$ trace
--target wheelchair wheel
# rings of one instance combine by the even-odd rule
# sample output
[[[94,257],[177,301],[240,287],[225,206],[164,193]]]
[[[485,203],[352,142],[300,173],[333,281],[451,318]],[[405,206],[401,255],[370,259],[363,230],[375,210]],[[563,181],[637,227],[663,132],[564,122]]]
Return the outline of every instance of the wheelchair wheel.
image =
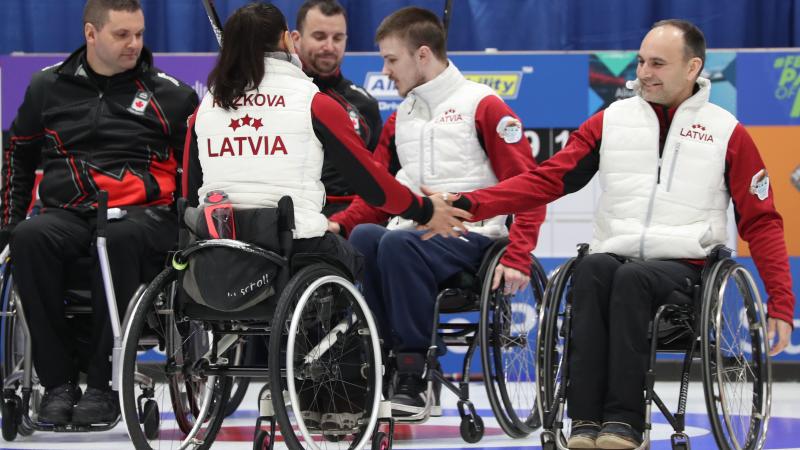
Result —
[[[294,275],[281,294],[272,324],[269,355],[272,396],[280,430],[286,445],[292,450],[328,448],[359,450],[370,441],[376,425],[382,380],[382,366],[377,329],[365,302],[353,285],[336,270],[326,265],[316,264],[304,268]],[[285,377],[281,372],[278,368],[285,368]]]
[[[181,329],[188,330],[186,335],[179,335],[173,316],[173,301],[176,291],[176,270],[170,266],[154,279],[138,302],[124,335],[121,370],[122,374],[120,392],[122,415],[132,442],[137,449],[185,448],[197,450],[207,449],[212,445],[223,420],[224,404],[229,395],[230,386],[228,378],[203,377],[196,374],[198,355],[204,353],[196,348],[203,343],[205,338],[202,326],[191,322]],[[139,352],[156,346],[164,351],[166,358],[147,367],[143,365],[137,366],[137,356]],[[143,372],[149,368],[147,375],[137,373],[137,368]],[[160,411],[159,417],[154,417],[155,411]]]
[[[513,296],[503,295],[501,291],[491,291],[492,275],[502,255],[498,254],[491,263],[482,287],[480,320],[479,325],[481,359],[485,385],[492,410],[500,426],[509,437],[520,438],[527,436],[541,425],[536,403],[535,375],[536,371],[535,341],[540,301],[543,293],[546,277],[538,261],[531,265],[531,282],[527,288]]]
[[[751,276],[741,265],[730,259],[725,259],[713,265],[708,279],[704,282],[701,324],[701,349],[703,365],[703,381],[706,403],[714,437],[720,449],[762,449],[766,438],[771,404],[771,370],[765,313],[766,309],[761,302],[757,288]]]
[[[545,427],[550,426],[545,419],[545,415],[549,414],[552,419],[553,410],[558,402],[562,401],[563,392],[562,380],[565,361],[563,353],[565,346],[565,336],[562,332],[563,321],[565,317],[568,301],[567,297],[572,274],[578,258],[571,258],[556,270],[549,280],[546,286],[540,311],[538,328],[536,353],[537,369],[536,378],[537,402]],[[553,436],[553,440],[557,438],[563,440],[561,436]]]
[[[0,335],[2,339],[0,362],[0,376],[5,384],[11,379],[11,375],[22,370],[27,334],[24,325],[17,317],[17,305],[19,300],[14,288],[9,266],[5,265],[2,270],[2,303],[2,315],[0,319]]]

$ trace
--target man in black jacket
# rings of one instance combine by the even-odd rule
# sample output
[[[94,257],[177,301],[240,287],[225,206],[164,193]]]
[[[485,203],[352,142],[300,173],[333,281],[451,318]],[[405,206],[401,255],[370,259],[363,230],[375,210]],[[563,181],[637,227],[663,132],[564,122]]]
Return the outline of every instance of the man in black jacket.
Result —
[[[142,272],[175,244],[177,223],[172,207],[176,189],[176,173],[186,129],[186,120],[198,104],[194,90],[152,67],[152,55],[143,45],[144,18],[139,0],[88,0],[84,10],[85,45],[60,64],[34,74],[11,130],[10,147],[3,152],[0,245],[4,247],[9,240],[13,262],[12,271],[28,322],[32,339],[34,364],[39,378],[46,391],[38,417],[40,422],[88,424],[114,421],[119,411],[115,392],[110,390],[112,333],[96,252],[92,248],[98,191],[109,192],[109,208],[122,218],[110,222],[107,229],[109,258],[119,311],[123,312],[142,278]],[[89,355],[86,391],[73,410],[78,397],[76,356],[79,351],[63,312],[66,273],[78,258],[91,256],[95,261],[91,276],[93,314],[92,348],[79,350]],[[38,191],[43,205],[42,213],[25,221],[37,166],[44,172]]]
[[[347,30],[345,10],[336,0],[307,0],[301,6],[298,12],[296,23],[297,29],[291,33],[295,48],[303,64],[303,71],[311,77],[319,89],[342,105],[348,113],[354,128],[370,151],[374,151],[381,133],[382,123],[377,101],[364,90],[342,76],[340,68],[346,46]],[[322,212],[327,216],[345,209],[355,197],[350,186],[327,157],[323,165],[322,180],[326,188],[327,200]]]

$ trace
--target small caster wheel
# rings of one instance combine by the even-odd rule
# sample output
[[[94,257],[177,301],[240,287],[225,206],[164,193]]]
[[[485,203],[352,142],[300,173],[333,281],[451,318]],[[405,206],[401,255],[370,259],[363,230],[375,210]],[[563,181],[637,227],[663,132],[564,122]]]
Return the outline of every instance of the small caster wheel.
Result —
[[[371,450],[390,450],[390,446],[389,437],[387,433],[381,431],[377,431],[374,435],[372,441]]]
[[[144,433],[147,439],[153,440],[158,438],[160,429],[160,415],[157,403],[152,399],[145,402],[140,420],[143,425]]]
[[[271,450],[273,442],[268,432],[264,430],[259,430],[254,439],[253,450]]]
[[[684,433],[676,433],[671,436],[671,446],[672,450],[690,450],[691,448],[689,441],[689,437]]]
[[[476,443],[482,439],[484,432],[484,427],[482,419],[476,415],[471,415],[463,418],[460,424],[460,433],[463,440],[468,443]]]

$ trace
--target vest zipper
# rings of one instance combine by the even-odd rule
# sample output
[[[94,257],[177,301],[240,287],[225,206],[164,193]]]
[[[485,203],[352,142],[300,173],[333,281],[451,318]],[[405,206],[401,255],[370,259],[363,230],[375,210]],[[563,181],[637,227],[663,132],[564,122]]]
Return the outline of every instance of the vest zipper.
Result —
[[[669,175],[667,182],[666,191],[670,192],[673,179],[675,171],[675,168],[677,164],[679,154],[679,150],[681,146],[681,142],[677,142],[675,146],[674,156],[673,159],[672,164],[670,168]]]
[[[435,176],[435,152],[434,141],[435,128],[431,127],[430,144],[430,155],[431,159],[429,160],[431,161],[430,166],[431,167],[430,172],[431,176]]]
[[[425,185],[424,160],[425,162],[424,137],[425,126],[424,123],[420,130],[419,148],[420,152],[419,161],[419,175],[420,185]]]
[[[663,149],[670,134],[672,122],[669,118],[669,108],[664,105],[663,110],[665,121],[668,125],[663,144],[661,141],[661,123],[658,117],[656,117],[659,129],[659,133],[658,152],[659,150],[657,169],[657,180],[652,189],[648,205],[645,221],[641,235],[639,255],[641,259],[645,260],[645,242],[647,230],[648,230],[652,220],[655,199],[661,179],[660,180],[663,156]],[[676,110],[676,116],[678,111]]]

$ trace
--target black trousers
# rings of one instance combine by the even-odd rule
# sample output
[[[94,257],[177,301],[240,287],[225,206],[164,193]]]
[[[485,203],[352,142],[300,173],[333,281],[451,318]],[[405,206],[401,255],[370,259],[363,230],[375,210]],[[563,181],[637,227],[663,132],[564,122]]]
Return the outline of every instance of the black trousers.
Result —
[[[53,208],[20,223],[12,233],[10,243],[12,259],[12,272],[29,326],[32,340],[34,365],[42,385],[47,389],[69,382],[77,382],[78,369],[76,359],[80,353],[88,354],[88,386],[107,390],[111,376],[111,364],[110,359],[113,337],[97,254],[94,244],[96,220],[92,217],[82,217],[69,211]],[[107,229],[107,248],[120,319],[124,316],[128,303],[139,284],[150,280],[143,279],[143,274],[155,272],[153,265],[163,264],[165,253],[174,246],[177,236],[176,216],[165,207],[129,208],[124,218],[109,222]],[[93,348],[79,348],[69,321],[64,316],[66,283],[70,267],[80,258],[91,258],[90,288],[92,293],[93,323],[90,343]]]
[[[672,295],[677,289],[691,297],[691,287],[700,280],[700,267],[681,261],[626,261],[613,255],[600,253],[587,255],[577,266],[573,275],[572,295],[573,315],[570,339],[568,402],[569,415],[573,420],[612,421],[624,422],[641,432],[644,427],[644,399],[645,379],[650,351],[647,335],[648,326],[658,307],[681,297]]]

